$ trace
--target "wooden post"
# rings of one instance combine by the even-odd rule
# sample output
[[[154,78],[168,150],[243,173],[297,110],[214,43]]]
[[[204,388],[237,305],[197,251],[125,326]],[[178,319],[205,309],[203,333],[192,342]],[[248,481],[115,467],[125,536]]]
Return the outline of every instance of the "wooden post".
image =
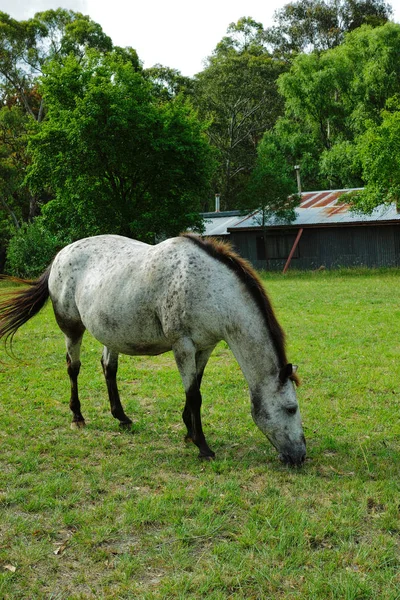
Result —
[[[288,269],[290,265],[291,260],[299,242],[301,236],[303,232],[303,228],[300,228],[297,235],[292,248],[289,255],[283,270],[283,274],[285,274]]]

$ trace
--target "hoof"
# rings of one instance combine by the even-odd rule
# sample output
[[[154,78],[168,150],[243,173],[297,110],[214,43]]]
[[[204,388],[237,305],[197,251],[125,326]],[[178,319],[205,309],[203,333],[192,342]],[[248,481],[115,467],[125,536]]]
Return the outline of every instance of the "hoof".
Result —
[[[130,420],[122,422],[119,423],[119,425],[120,429],[127,430],[131,430],[132,425],[132,421]]]
[[[72,430],[84,428],[86,424],[84,420],[82,421],[73,421],[70,426]]]
[[[205,455],[200,453],[197,457],[203,461],[207,461],[210,462],[214,460],[215,460],[215,453]]]

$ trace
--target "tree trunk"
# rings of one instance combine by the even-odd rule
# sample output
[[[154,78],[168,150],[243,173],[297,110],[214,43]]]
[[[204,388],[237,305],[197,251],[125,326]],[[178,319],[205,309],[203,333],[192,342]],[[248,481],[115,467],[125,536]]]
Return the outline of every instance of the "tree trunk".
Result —
[[[12,219],[16,228],[19,229],[20,227],[20,225],[17,218],[15,214],[5,201],[3,197],[0,197],[0,201],[3,206],[7,212],[8,212]]]
[[[39,212],[38,204],[38,200],[36,196],[32,194],[30,195],[29,204],[29,221],[32,221],[34,217],[38,216]]]

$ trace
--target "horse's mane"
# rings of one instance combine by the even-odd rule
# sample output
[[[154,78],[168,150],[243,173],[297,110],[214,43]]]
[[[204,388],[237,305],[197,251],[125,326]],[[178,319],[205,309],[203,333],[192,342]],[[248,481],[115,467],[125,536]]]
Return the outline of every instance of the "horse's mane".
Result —
[[[208,254],[225,265],[236,274],[238,278],[242,281],[259,308],[270,333],[272,342],[278,357],[279,366],[282,370],[287,364],[287,360],[285,346],[285,335],[276,317],[270,301],[260,278],[249,262],[241,257],[234,251],[229,243],[223,242],[214,238],[203,238],[197,235],[190,233],[184,233],[182,236],[189,239]],[[294,374],[289,377],[298,384],[298,377]]]

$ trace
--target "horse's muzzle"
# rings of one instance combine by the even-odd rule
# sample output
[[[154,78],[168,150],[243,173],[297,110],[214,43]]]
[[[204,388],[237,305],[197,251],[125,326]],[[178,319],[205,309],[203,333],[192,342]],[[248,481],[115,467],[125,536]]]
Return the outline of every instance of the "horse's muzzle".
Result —
[[[305,453],[300,456],[296,456],[284,454],[279,454],[279,459],[285,464],[292,467],[301,467],[305,461],[306,453]]]
[[[279,455],[279,459],[285,464],[289,466],[297,467],[301,467],[305,461],[306,455],[306,447],[304,442],[304,445],[301,445],[298,450],[293,451],[293,449],[286,451],[281,452]]]

